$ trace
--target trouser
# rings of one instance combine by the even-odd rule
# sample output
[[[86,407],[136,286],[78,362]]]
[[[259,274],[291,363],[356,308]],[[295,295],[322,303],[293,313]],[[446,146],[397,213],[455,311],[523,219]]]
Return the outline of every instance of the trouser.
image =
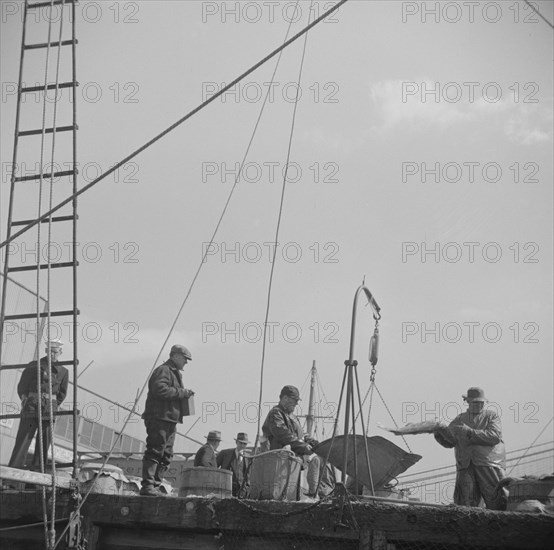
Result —
[[[505,509],[506,503],[506,489],[502,488],[498,490],[498,484],[505,474],[502,469],[489,466],[476,466],[471,462],[467,468],[457,470],[454,498],[455,504],[466,506],[479,506],[482,498],[484,500],[486,508],[494,510],[500,510]]]
[[[173,454],[173,448],[176,430],[176,423],[161,420],[153,418],[154,419],[145,419],[145,424],[147,432],[146,447],[143,460],[143,486],[149,485],[156,486],[160,485],[164,474],[172,460]]]
[[[319,456],[315,454],[313,454],[306,457],[307,466],[307,470],[306,474],[308,485],[308,492],[313,495],[315,495],[317,490],[319,480],[320,472],[321,460]]]
[[[29,447],[38,430],[39,424],[38,416],[31,414],[23,414],[20,420],[13,451],[8,466],[15,468],[24,468],[25,462]],[[48,420],[43,420],[41,428],[43,452],[43,464],[46,465],[50,443],[50,432]],[[40,465],[40,445],[38,435],[37,437],[32,466],[33,468],[38,469]]]

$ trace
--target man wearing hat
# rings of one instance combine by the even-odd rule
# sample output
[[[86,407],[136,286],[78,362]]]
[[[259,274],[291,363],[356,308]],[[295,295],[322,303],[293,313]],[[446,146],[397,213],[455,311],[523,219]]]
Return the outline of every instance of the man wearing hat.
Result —
[[[9,463],[9,467],[22,468],[31,442],[38,430],[39,423],[41,427],[40,433],[42,438],[43,464],[46,465],[51,438],[49,422],[51,401],[53,412],[56,412],[66,397],[69,377],[67,369],[58,363],[62,350],[63,343],[59,340],[51,340],[46,343],[46,356],[42,357],[39,362],[33,361],[26,367],[22,373],[17,389],[22,405],[22,413],[14,447]],[[32,468],[38,469],[40,462],[40,443],[37,437]],[[50,356],[51,378],[48,371],[48,356]],[[39,418],[39,402],[40,406],[41,422]],[[40,388],[37,382],[40,375]]]
[[[148,393],[143,417],[147,431],[146,448],[143,459],[143,473],[142,488],[140,494],[146,496],[159,496],[163,494],[159,488],[173,456],[173,447],[177,423],[182,423],[182,418],[189,415],[189,399],[195,394],[192,390],[184,388],[181,373],[187,362],[192,360],[191,352],[184,346],[177,344],[172,346],[169,359],[153,371],[148,383]]]
[[[239,432],[236,439],[236,448],[222,449],[217,456],[217,466],[223,469],[229,470],[233,472],[232,481],[232,496],[243,497],[247,494],[246,467],[246,461],[244,457],[244,452],[249,442],[247,433]]]
[[[294,412],[300,398],[299,390],[293,385],[286,385],[281,390],[278,404],[270,410],[262,427],[263,436],[269,444],[269,450],[280,449],[288,445],[295,454],[303,457],[305,468],[307,464],[308,497],[315,498],[319,479],[320,459],[311,449],[319,443],[315,440],[304,436],[300,423]]]
[[[462,398],[468,403],[467,411],[457,416],[448,427],[445,426],[435,433],[435,438],[443,447],[455,449],[457,475],[454,494],[454,504],[465,506],[479,506],[482,497],[487,508],[495,510],[505,509],[506,499],[505,489],[497,487],[504,475],[505,469],[505,452],[500,419],[494,411],[484,409],[486,401],[484,389],[472,386]]]
[[[198,451],[195,456],[194,465],[196,467],[210,467],[217,468],[218,466],[216,458],[216,452],[221,440],[221,435],[220,431],[214,431],[210,431],[206,437],[207,441]]]

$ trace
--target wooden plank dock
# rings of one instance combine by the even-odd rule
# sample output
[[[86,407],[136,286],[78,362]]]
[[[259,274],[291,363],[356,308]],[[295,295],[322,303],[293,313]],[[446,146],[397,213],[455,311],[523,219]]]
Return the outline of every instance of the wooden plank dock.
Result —
[[[547,549],[554,538],[554,517],[548,515],[490,511],[484,509],[453,506],[440,507],[380,502],[349,502],[339,497],[319,503],[240,500],[233,498],[226,499],[123,496],[91,493],[81,509],[83,533],[87,541],[87,550],[150,549],[154,550],[197,549],[261,549],[267,550],[302,549],[373,549],[386,550],[409,549]],[[14,550],[44,547],[44,530],[40,523],[42,519],[42,500],[40,491],[1,491],[0,496],[0,546]],[[73,508],[73,500],[68,490],[59,490],[56,499],[57,533],[61,533]],[[63,543],[58,548],[68,548]]]

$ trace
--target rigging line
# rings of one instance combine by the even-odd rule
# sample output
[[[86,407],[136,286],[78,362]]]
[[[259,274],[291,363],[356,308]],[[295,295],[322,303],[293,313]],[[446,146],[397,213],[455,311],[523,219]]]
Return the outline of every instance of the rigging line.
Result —
[[[55,457],[54,430],[54,409],[52,395],[51,323],[51,311],[48,307],[47,314],[47,327],[48,349],[47,355],[48,377],[48,394],[49,398],[48,402],[49,412],[48,427],[52,457],[51,466],[51,487],[52,491],[51,502],[51,519],[49,534],[48,547],[53,549],[56,539],[56,533],[54,520],[56,509],[56,476]],[[49,208],[51,211],[53,204],[54,165],[56,145],[57,114],[59,85],[60,63],[62,47],[61,48],[65,5],[65,0],[61,1],[61,11],[58,40],[59,45],[57,53],[55,83],[55,91],[52,121],[51,160],[51,171],[49,195]],[[49,245],[47,255],[47,300],[50,305],[51,300],[51,266],[50,247]],[[47,241],[50,246],[52,236],[52,216],[48,216],[48,236]],[[52,14],[52,5],[50,14]]]
[[[130,419],[132,414],[137,414],[136,407],[140,398],[144,392],[149,376],[153,371],[160,358],[164,348],[167,344],[189,297],[196,281],[205,262],[206,257],[210,248],[209,246],[205,248],[203,257],[199,265],[186,295],[177,313],[176,317],[164,342],[156,358],[145,383],[136,398],[132,408],[122,428],[118,437],[114,442],[110,450],[104,459],[100,472],[103,470],[119,440],[122,436]],[[209,245],[213,243],[227,210],[236,186],[238,185],[243,168],[249,153],[271,91],[271,86],[269,86],[256,122],[249,142],[234,183],[213,233]],[[279,54],[270,83],[274,81],[282,54],[283,48],[276,50]],[[89,490],[83,498],[76,511],[78,512],[88,497],[91,491]],[[56,548],[67,530],[67,527],[60,536],[54,548]],[[284,43],[287,44],[286,36],[287,38],[292,24],[291,18]],[[198,443],[201,443],[185,435],[183,436]]]
[[[182,124],[225,93],[298,39],[350,0],[341,0],[295,35],[247,70],[231,82],[170,126],[127,156],[98,177],[64,200],[51,210],[38,219],[25,226],[19,231],[8,238],[0,244],[0,249],[4,247],[11,242],[61,208],[98,183],[112,173],[119,169],[125,164]]]
[[[413,473],[404,474],[397,476],[397,479],[404,480],[409,477],[412,477],[429,473],[437,471],[451,469],[456,467],[452,465],[448,465],[450,466],[445,466],[433,468],[428,470],[421,471]],[[534,456],[539,454],[543,454],[551,451],[550,447],[549,449],[541,450],[526,456]],[[514,450],[510,451],[507,451],[506,454],[512,454],[517,453],[523,451],[529,450],[529,448],[523,448]],[[510,462],[518,459],[519,457],[515,456],[515,457],[506,458],[506,462]],[[547,442],[531,447],[536,447],[544,445],[552,445],[554,442]]]
[[[416,484],[422,481],[430,480],[447,477],[455,477],[456,473],[456,465],[450,465],[452,466],[436,468],[431,470],[428,470],[424,473],[432,473],[436,471],[449,469],[449,471],[420,478],[412,479],[406,479],[407,476],[397,476],[399,483],[408,485],[409,484]],[[537,462],[544,461],[546,457],[542,457],[537,459],[526,461],[522,466]],[[527,455],[527,457],[537,456],[548,452],[548,450],[541,451]],[[514,457],[506,461],[510,462],[515,460],[519,457]],[[418,474],[409,474],[412,475],[421,475],[425,472],[421,472]]]
[[[100,394],[93,391],[81,385],[77,384],[77,388],[90,394],[101,399],[135,415],[140,417],[141,415],[140,413],[129,408]],[[202,445],[203,443],[186,435],[176,431],[176,435],[187,438],[195,443]],[[70,386],[75,384],[73,382],[69,381]]]
[[[526,4],[546,22],[550,27],[554,29],[554,25],[542,15],[538,9],[533,6],[533,4],[527,0],[524,0]]]
[[[37,228],[37,252],[36,297],[36,324],[37,328],[36,347],[36,376],[38,401],[37,406],[37,436],[40,470],[45,473],[44,454],[43,421],[42,398],[42,369],[40,357],[40,341],[38,330],[40,322],[39,300],[40,290],[40,274],[41,228],[40,223]],[[40,152],[40,161],[38,199],[38,217],[41,218],[43,188],[44,162],[46,126],[46,110],[48,86],[49,64],[52,30],[52,10],[55,0],[50,0],[50,6],[47,39],[47,44],[44,77],[44,85]],[[46,489],[42,486],[41,491],[45,546],[49,548],[53,547],[49,534],[47,507]],[[47,370],[49,370],[50,360],[48,348],[47,357]],[[50,311],[50,304],[47,299],[46,310],[48,316]],[[24,9],[28,10],[28,4],[26,0]],[[20,54],[24,56],[24,48]],[[50,378],[47,385],[51,386]],[[51,460],[54,461],[54,455]]]
[[[296,118],[299,99],[300,84],[302,76],[307,44],[308,33],[305,35],[301,60],[298,77],[297,86],[290,133],[284,174],[276,229],[274,243],[269,279],[263,335],[260,373],[257,427],[256,438],[254,448],[255,453],[258,445],[261,421],[261,410],[263,395],[264,369],[267,344],[267,328],[270,310],[273,279],[276,262],[277,248],[282,217],[287,179],[295,127]],[[310,6],[308,22],[311,15],[312,0]]]
[[[509,476],[513,470],[526,455],[528,451],[532,448],[534,444],[540,437],[544,432],[549,425],[551,424],[554,419],[554,416],[553,416],[529,446],[517,462],[510,470],[507,475]]]

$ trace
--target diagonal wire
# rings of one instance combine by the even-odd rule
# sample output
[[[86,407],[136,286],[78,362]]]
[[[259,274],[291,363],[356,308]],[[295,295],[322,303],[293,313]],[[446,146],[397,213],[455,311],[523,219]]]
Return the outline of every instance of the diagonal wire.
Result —
[[[123,159],[115,164],[100,176],[77,191],[64,200],[55,207],[36,220],[23,227],[20,231],[12,235],[0,244],[0,249],[5,246],[61,208],[120,168],[125,164],[158,141],[225,93],[230,89],[282,51],[310,30],[337,10],[349,0],[341,0],[287,41],[251,67],[231,82],[177,121]]]
[[[294,134],[297,111],[299,101],[300,85],[304,64],[306,51],[308,34],[305,33],[303,48],[298,77],[295,101],[294,106],[290,133],[284,174],[276,229],[275,234],[272,259],[269,279],[263,335],[260,374],[260,383],[258,406],[257,430],[254,448],[254,452],[256,452],[260,435],[261,415],[265,360],[267,345],[267,336],[268,322],[271,303],[271,299],[273,280],[276,262],[277,248],[282,217],[288,172]],[[309,13],[309,18],[311,16],[313,0],[311,1]],[[295,14],[296,10],[297,4],[295,8]]]
[[[210,244],[213,243],[229,204],[234,191],[240,179],[241,174],[259,125],[272,88],[273,87],[269,86],[262,106],[246,151],[234,183],[210,241]],[[173,331],[203,266],[210,246],[207,246],[196,273],[185,297],[180,307],[168,334],[155,360],[150,372],[150,375],[157,364],[166,345]],[[144,392],[147,382],[146,381],[134,402],[131,412],[127,418],[120,432],[118,437],[114,442],[111,449],[104,459],[100,472],[103,470],[119,440],[123,435],[129,420],[134,413],[139,400]],[[279,55],[272,77],[271,82],[274,80],[281,57],[282,52],[284,48],[281,47],[278,51]],[[93,486],[84,496],[76,511],[77,513],[88,497]],[[54,547],[55,549],[59,544],[68,528],[65,528],[58,539]],[[292,39],[287,41],[286,38],[284,44],[290,43]],[[287,37],[290,30],[291,24],[287,32]],[[297,96],[299,91],[297,87]]]
[[[532,448],[535,443],[540,437],[543,434],[547,427],[551,424],[554,419],[554,417],[552,417],[549,421],[544,427],[538,435],[529,446],[521,456],[516,463],[510,470],[509,474],[508,472],[508,477],[514,469],[527,454],[530,449]]]
[[[554,29],[554,25],[542,15],[538,9],[530,2],[528,0],[524,0],[527,5],[540,17],[552,28]]]
[[[52,393],[51,323],[51,311],[49,306],[47,312],[47,330],[48,346],[47,355],[48,389],[48,404],[49,412],[48,427],[52,458],[51,463],[51,486],[52,490],[51,501],[51,520],[47,545],[48,547],[54,549],[56,540],[55,518],[56,504],[56,478],[55,455],[54,428],[54,417]],[[63,34],[63,26],[65,5],[65,0],[61,1],[61,11],[58,40],[60,46],[57,53],[53,111],[52,120],[51,163],[51,172],[49,190],[49,208],[51,211],[53,204],[54,167],[56,144],[57,115],[58,99],[62,36]],[[47,240],[48,244],[47,263],[47,303],[51,304],[51,267],[50,246],[52,235],[52,216],[48,217],[48,236]],[[52,3],[50,9],[50,19],[52,19]],[[45,88],[45,99],[47,92]],[[48,41],[50,44],[50,36]]]

